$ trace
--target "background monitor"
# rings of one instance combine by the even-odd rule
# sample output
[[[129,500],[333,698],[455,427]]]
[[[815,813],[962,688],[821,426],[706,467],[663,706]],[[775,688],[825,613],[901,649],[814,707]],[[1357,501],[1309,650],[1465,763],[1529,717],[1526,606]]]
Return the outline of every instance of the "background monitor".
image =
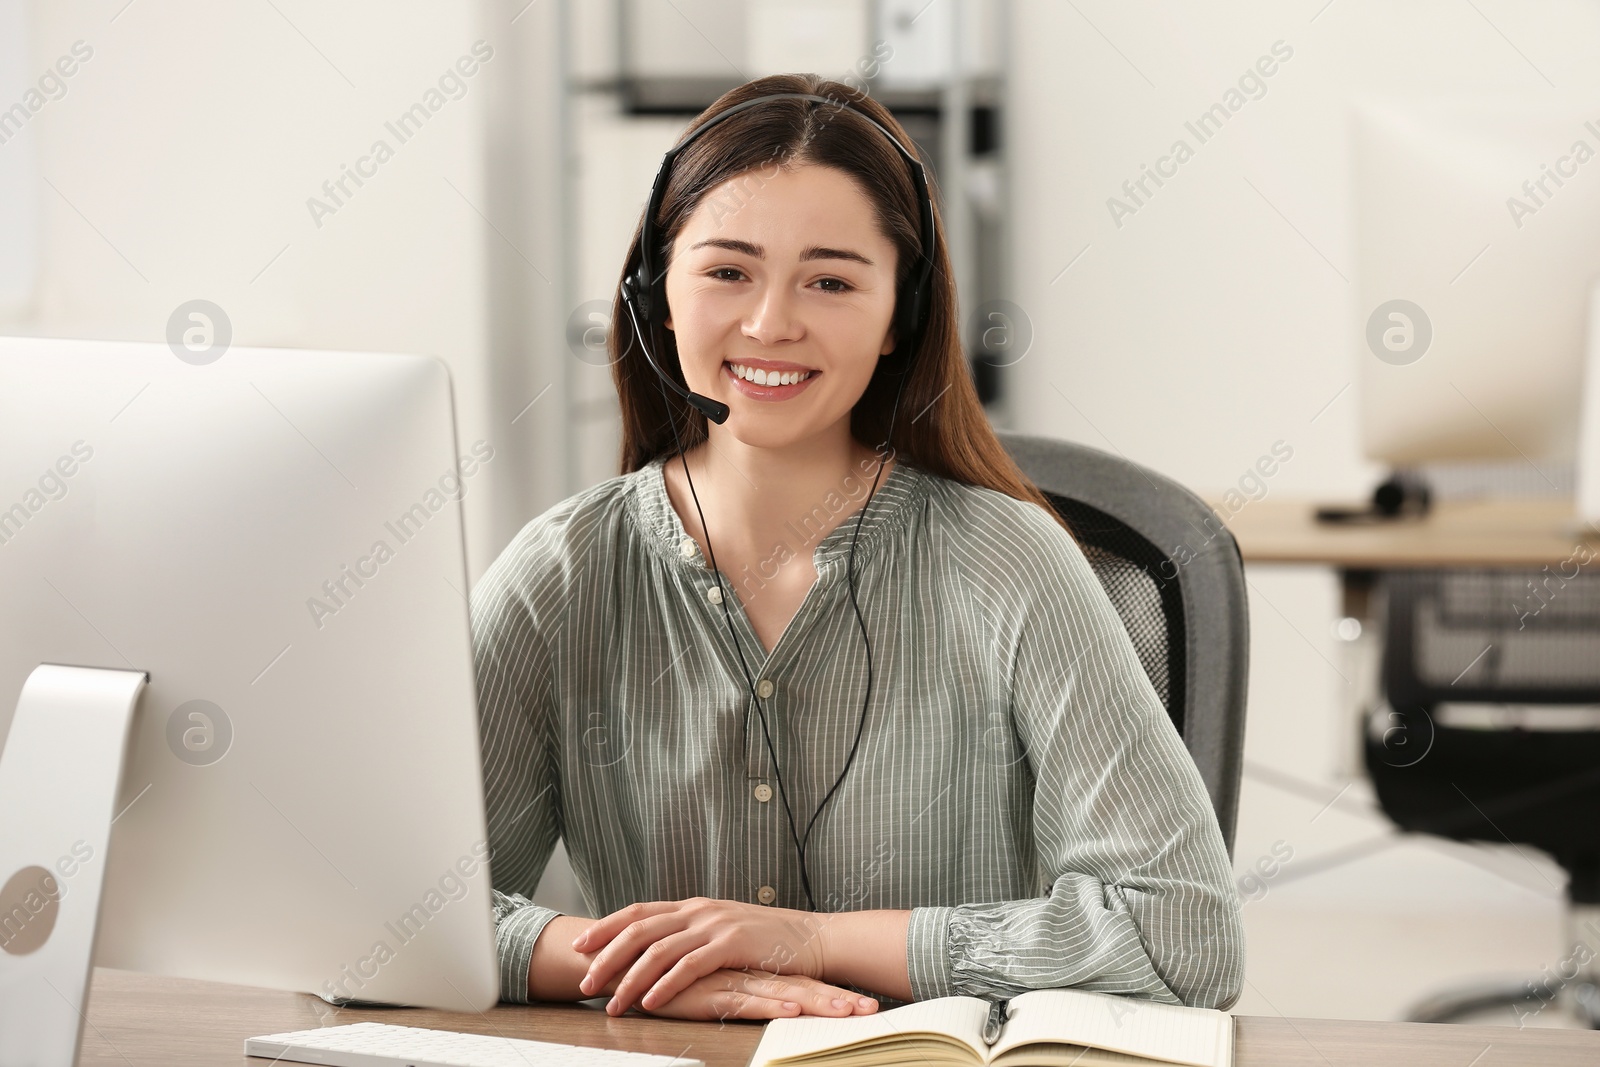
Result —
[[[1591,284],[1600,276],[1600,98],[1551,92],[1530,99],[1502,93],[1490,98],[1455,96],[1368,101],[1356,107],[1353,132],[1358,358],[1364,452],[1369,458],[1404,467],[1432,461],[1501,459],[1570,462],[1575,458]]]

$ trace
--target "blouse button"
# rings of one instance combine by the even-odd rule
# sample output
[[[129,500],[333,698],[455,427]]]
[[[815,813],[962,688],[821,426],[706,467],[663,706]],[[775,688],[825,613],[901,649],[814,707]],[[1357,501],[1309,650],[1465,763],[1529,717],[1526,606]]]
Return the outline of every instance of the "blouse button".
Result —
[[[764,803],[770,801],[773,794],[771,787],[764,783],[760,783],[754,789],[754,795],[757,800]]]
[[[680,545],[680,554],[685,559],[690,559],[696,554],[698,547],[695,541],[691,538],[685,538]]]
[[[758,890],[757,896],[759,901],[763,904],[771,904],[776,898],[776,891],[771,885],[763,885]]]
[[[721,604],[723,599],[721,588],[715,584],[707,588],[706,595],[708,600],[713,604]]]
[[[756,689],[758,697],[764,700],[771,697],[775,690],[774,683],[769,679],[762,678],[757,684]]]

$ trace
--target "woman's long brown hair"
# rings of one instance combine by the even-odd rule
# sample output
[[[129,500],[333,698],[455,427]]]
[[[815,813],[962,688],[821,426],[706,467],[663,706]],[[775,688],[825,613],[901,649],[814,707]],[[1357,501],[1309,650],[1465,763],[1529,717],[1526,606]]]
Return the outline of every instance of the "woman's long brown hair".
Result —
[[[720,122],[677,156],[655,225],[663,243],[651,261],[657,271],[669,263],[675,238],[707,193],[730,179],[776,165],[826,165],[848,174],[873,205],[878,223],[897,249],[897,290],[921,254],[920,209],[906,162],[878,130],[851,109],[864,111],[910,149],[914,143],[890,112],[867,94],[813,74],[782,74],[757,79],[725,93],[691,124],[691,129],[728,107],[759,96],[788,92],[817,94],[849,106],[831,107],[800,99],[773,100]],[[1017,466],[997,438],[976,393],[960,339],[956,292],[931,173],[930,194],[935,196],[935,250],[925,326],[910,359],[890,446],[896,459],[964,484],[989,488],[1041,507],[1071,535],[1071,528]],[[707,439],[707,418],[661,384],[640,349],[618,288],[607,345],[622,414],[621,473],[635,472],[659,456],[677,454],[672,422],[686,452]],[[899,348],[883,358],[852,413],[851,430],[857,441],[877,450],[888,437],[891,411],[905,360]],[[640,321],[664,370],[686,388],[672,330]],[[638,262],[642,214],[625,258],[624,275]]]

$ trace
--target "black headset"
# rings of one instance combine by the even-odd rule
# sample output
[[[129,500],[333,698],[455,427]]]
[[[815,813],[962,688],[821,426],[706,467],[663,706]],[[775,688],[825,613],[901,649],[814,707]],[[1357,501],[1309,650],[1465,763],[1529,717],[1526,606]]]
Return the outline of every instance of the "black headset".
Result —
[[[871,116],[841,100],[812,93],[778,93],[758,97],[730,106],[699,125],[664,155],[642,222],[636,266],[624,273],[620,293],[645,356],[658,378],[708,419],[721,425],[728,417],[728,406],[685,387],[664,370],[652,353],[643,324],[662,326],[668,314],[664,280],[667,269],[655,270],[656,220],[676,156],[714,125],[746,109],[774,99],[800,99],[853,111],[880,131],[906,161],[919,200],[922,242],[917,261],[896,293],[894,324],[896,343],[894,354],[909,362],[926,325],[936,235],[933,206],[921,160]],[[866,501],[858,513],[847,566],[847,585],[867,654],[867,686],[855,739],[841,774],[819,804],[802,838],[799,834],[772,742],[769,726],[733,624],[724,585],[678,433],[676,413],[667,412],[674,440],[705,536],[725,620],[757,711],[798,857],[803,886],[812,911],[818,911],[807,868],[805,847],[817,818],[843,780],[859,746],[871,692],[873,676],[870,642],[857,600],[854,579],[855,550],[863,518],[873,499],[883,468],[883,450],[892,440],[894,423],[907,374],[901,372],[887,438],[879,450],[878,470]]]

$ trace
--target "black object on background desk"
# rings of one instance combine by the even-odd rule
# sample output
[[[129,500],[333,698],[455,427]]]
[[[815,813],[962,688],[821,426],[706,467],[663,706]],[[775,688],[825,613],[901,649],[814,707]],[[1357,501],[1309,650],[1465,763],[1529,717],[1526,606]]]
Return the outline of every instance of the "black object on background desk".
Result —
[[[1419,518],[1427,514],[1431,507],[1432,495],[1430,485],[1415,471],[1396,471],[1374,489],[1371,504],[1365,509],[1331,506],[1318,507],[1315,511],[1317,521],[1327,523],[1364,524],[1382,523],[1398,519]]]

